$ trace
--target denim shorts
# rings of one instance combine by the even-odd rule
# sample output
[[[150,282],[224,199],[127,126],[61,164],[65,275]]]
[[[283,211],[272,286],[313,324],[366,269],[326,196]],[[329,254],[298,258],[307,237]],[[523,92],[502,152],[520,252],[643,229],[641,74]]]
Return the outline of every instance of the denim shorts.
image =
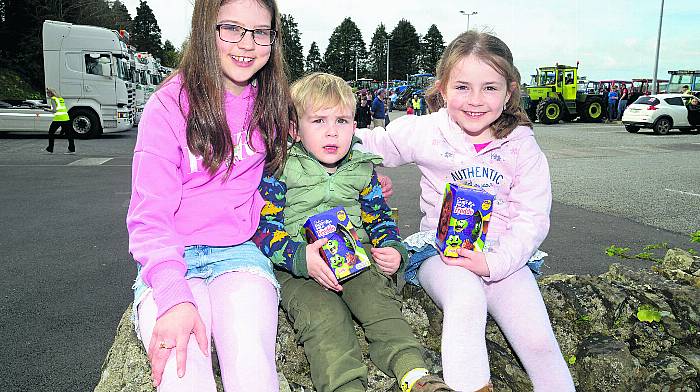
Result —
[[[404,278],[406,282],[417,286],[421,286],[417,275],[420,267],[424,261],[431,257],[440,254],[435,243],[435,234],[432,232],[418,232],[406,238],[403,242],[408,251],[409,259],[404,272]],[[528,260],[527,265],[537,278],[542,274],[541,269],[544,262],[544,258],[548,254],[538,249]],[[483,251],[487,251],[497,245],[497,241],[487,240]]]
[[[196,278],[205,279],[206,283],[210,283],[215,278],[225,273],[232,272],[244,272],[251,273],[266,279],[274,286],[280,299],[280,286],[273,272],[273,266],[271,262],[257,247],[253,242],[248,241],[239,245],[231,246],[218,246],[194,245],[185,247],[184,259],[188,267],[185,275],[185,279]],[[141,266],[137,265],[138,271],[133,288],[134,292],[133,313],[133,320],[138,334],[138,315],[137,308],[140,303],[152,289],[141,279]]]

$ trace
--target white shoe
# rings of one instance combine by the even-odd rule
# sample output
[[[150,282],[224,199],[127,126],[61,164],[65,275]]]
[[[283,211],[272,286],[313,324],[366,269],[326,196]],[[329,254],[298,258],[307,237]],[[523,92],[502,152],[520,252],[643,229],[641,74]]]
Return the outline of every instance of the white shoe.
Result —
[[[73,151],[67,151],[63,153],[66,155],[73,155],[76,153]]]

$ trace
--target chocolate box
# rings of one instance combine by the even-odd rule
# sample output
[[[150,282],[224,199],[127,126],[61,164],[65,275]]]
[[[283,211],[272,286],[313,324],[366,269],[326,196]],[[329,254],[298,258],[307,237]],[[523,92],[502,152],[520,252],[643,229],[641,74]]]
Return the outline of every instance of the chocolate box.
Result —
[[[492,210],[494,196],[480,188],[471,186],[448,183],[445,190],[436,237],[436,244],[446,257],[458,257],[457,251],[460,247],[476,251],[483,251],[484,245]]]
[[[303,227],[307,242],[312,243],[321,238],[328,238],[328,242],[321,248],[321,255],[334,272],[337,280],[341,282],[349,279],[369,268],[370,261],[360,241],[358,236],[343,207],[337,207],[330,210],[314,215],[307,220]]]

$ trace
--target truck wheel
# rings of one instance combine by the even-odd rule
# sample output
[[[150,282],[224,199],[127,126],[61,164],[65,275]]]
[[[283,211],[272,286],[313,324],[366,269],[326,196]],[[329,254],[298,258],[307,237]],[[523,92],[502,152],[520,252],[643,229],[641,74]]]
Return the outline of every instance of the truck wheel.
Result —
[[[658,119],[655,123],[653,127],[655,133],[659,135],[666,135],[672,127],[672,121],[667,117],[663,117]]]
[[[580,114],[581,118],[584,122],[601,122],[603,114],[603,106],[602,99],[598,97],[591,97],[585,101],[582,110]]]
[[[87,139],[99,136],[102,132],[102,128],[98,117],[90,110],[77,108],[71,111],[70,113],[73,129],[79,139]]]
[[[550,98],[546,98],[539,103],[537,109],[537,116],[541,124],[555,124],[559,122],[563,115],[563,106],[562,102],[558,99],[549,97]]]
[[[627,132],[632,133],[637,133],[640,129],[640,127],[631,125],[625,125],[625,128]]]

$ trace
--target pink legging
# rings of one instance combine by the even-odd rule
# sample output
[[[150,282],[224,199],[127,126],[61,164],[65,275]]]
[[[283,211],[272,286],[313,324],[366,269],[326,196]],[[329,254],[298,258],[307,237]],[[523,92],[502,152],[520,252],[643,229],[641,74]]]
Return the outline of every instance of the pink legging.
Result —
[[[224,388],[227,392],[236,391],[246,391],[277,392],[279,388],[275,359],[275,349],[278,314],[278,299],[276,289],[268,280],[253,274],[242,272],[231,272],[220,275],[208,284],[204,279],[194,278],[187,280],[206,328],[207,337],[211,340],[213,335],[221,371]],[[192,335],[188,344],[185,376],[179,379],[177,375],[174,349],[169,359],[168,359],[158,391],[216,391],[212,367],[211,358],[203,355]],[[156,320],[156,305],[150,292],[138,306],[139,326],[144,346],[148,348]]]
[[[537,392],[546,391],[566,392],[575,390],[574,384],[553,332],[548,315],[537,284],[529,268],[524,267],[501,281],[488,283],[467,269],[444,264],[439,256],[433,256],[422,264],[418,273],[419,281],[429,295],[444,312],[441,348],[444,379],[449,386],[459,391],[474,391],[486,385],[490,378],[485,332],[487,312],[492,315],[520,359]]]

